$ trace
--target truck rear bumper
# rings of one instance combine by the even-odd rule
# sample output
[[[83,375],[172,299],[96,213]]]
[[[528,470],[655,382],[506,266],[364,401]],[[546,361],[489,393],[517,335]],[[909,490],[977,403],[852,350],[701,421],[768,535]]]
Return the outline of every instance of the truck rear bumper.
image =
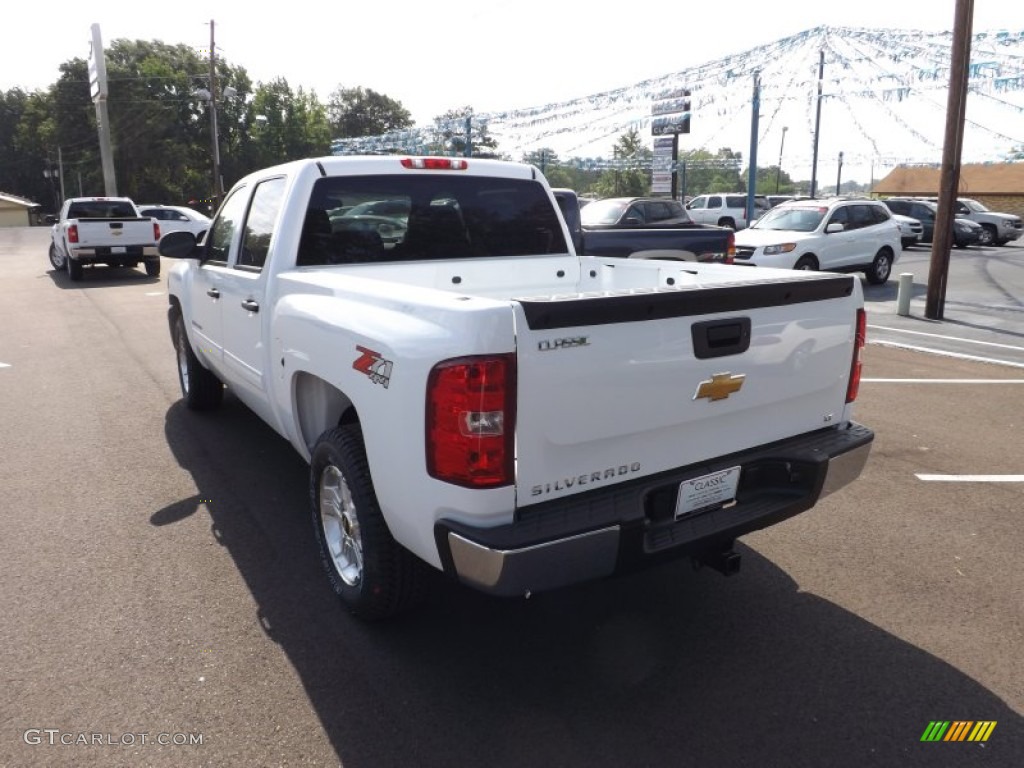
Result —
[[[159,253],[156,246],[147,246],[136,245],[132,246],[81,248],[71,250],[71,258],[84,264],[103,263],[118,263],[147,260],[159,258]]]
[[[846,428],[824,430],[726,457],[559,500],[520,508],[513,523],[493,528],[476,528],[444,519],[436,524],[435,537],[445,570],[464,583],[487,593],[510,596],[542,591],[601,577],[684,556],[699,557],[728,549],[737,537],[772,525],[807,510],[819,500],[852,482],[865,467],[874,435],[864,426],[852,423]],[[742,468],[734,504],[675,518],[676,497],[681,482],[735,466]]]

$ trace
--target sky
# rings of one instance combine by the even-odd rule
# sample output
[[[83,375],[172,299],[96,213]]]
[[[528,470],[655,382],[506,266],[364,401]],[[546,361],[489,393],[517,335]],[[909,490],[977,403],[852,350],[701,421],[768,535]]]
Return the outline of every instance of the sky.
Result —
[[[935,31],[953,30],[956,0],[859,0],[845,4],[821,0],[731,0],[727,3],[647,2],[639,5],[575,0],[487,0],[473,4],[403,0],[313,2],[299,0],[273,5],[229,0],[202,3],[182,0],[156,6],[118,0],[88,3],[51,0],[43,5],[10,2],[4,10],[6,26],[0,50],[0,90],[45,88],[59,79],[59,64],[75,57],[88,58],[92,24],[99,24],[105,47],[118,38],[157,40],[208,51],[212,19],[217,50],[230,64],[244,67],[254,82],[284,77],[292,87],[314,90],[323,102],[337,86],[370,88],[402,103],[417,124],[425,124],[441,113],[469,105],[479,114],[542,105],[614,89],[717,59],[821,25]],[[1024,30],[1024,3],[1001,0],[974,0],[974,31]]]

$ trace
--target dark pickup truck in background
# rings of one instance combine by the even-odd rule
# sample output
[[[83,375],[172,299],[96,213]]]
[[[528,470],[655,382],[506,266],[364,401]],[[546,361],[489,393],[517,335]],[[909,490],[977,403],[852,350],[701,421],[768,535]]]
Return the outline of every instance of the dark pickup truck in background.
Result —
[[[576,193],[569,189],[558,188],[552,190],[570,232],[577,254],[602,257],[672,259],[670,260],[732,263],[735,252],[734,232],[729,228],[693,223],[679,203],[668,199],[636,198],[624,206],[622,215],[606,224],[591,226],[582,224],[580,204]],[[676,216],[671,215],[671,208],[667,209],[668,217],[652,221],[650,216],[630,214],[638,208],[655,202],[679,207]]]

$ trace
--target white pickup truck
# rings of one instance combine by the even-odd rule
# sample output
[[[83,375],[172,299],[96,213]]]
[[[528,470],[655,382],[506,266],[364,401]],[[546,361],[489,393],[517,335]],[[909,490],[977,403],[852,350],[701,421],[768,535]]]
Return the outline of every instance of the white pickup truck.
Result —
[[[78,281],[82,279],[84,265],[104,264],[116,267],[137,267],[140,262],[144,264],[147,276],[159,276],[161,264],[157,247],[161,235],[159,224],[151,218],[142,216],[131,199],[114,197],[83,197],[67,199],[62,207],[58,221],[52,226],[49,258],[52,266],[59,271],[66,269],[71,280]]]
[[[798,514],[858,476],[866,462],[874,433],[850,419],[860,375],[865,319],[859,278],[847,275],[736,267],[725,264],[577,256],[551,190],[535,166],[501,161],[391,156],[302,160],[249,175],[230,190],[202,245],[188,232],[169,233],[159,243],[162,256],[181,259],[169,272],[169,322],[183,397],[192,409],[219,406],[226,385],[310,463],[310,508],[320,552],[332,586],[354,614],[379,619],[407,608],[419,596],[426,564],[484,592],[523,596],[683,555],[731,574],[739,567],[735,538]]]

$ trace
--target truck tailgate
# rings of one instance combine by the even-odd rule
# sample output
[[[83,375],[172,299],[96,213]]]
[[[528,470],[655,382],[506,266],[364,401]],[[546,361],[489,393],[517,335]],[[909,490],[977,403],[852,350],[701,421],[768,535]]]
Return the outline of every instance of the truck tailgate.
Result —
[[[520,300],[517,305],[518,395],[516,484],[519,506],[538,503],[706,460],[839,423],[843,420],[861,286],[852,276],[819,274],[769,282]]]

